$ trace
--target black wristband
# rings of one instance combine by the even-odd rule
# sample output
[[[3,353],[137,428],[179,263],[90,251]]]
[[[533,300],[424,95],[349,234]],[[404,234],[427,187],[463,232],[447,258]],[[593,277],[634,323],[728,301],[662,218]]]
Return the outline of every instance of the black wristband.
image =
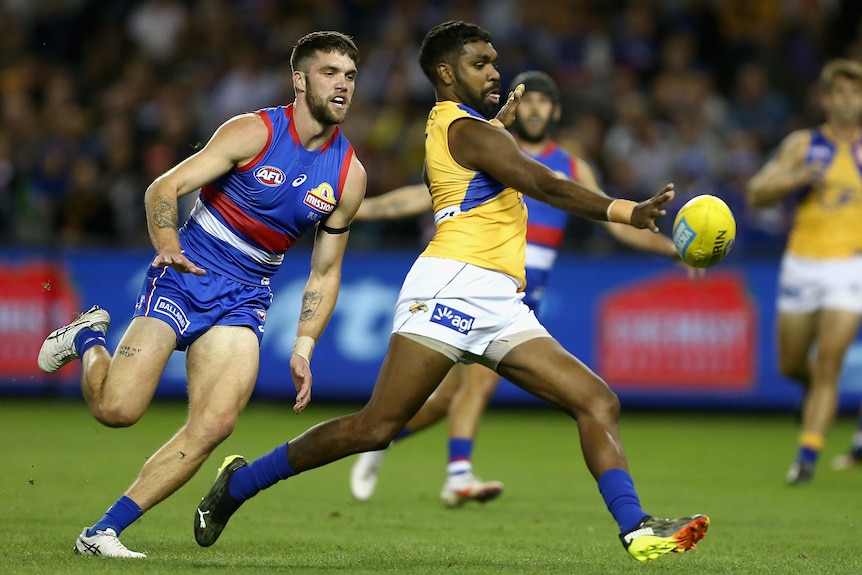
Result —
[[[333,228],[328,226],[323,223],[320,223],[319,226],[321,230],[327,233],[332,235],[336,235],[344,233],[350,231],[350,225],[340,228]]]

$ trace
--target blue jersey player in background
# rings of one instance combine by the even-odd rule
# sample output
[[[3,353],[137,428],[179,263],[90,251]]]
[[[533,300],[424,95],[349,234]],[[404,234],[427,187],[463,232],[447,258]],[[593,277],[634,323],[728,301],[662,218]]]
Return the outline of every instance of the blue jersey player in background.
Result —
[[[314,344],[323,332],[336,302],[349,226],[365,194],[366,173],[338,126],[345,119],[354,93],[358,54],[354,41],[339,32],[315,32],[300,38],[290,57],[296,99],[292,104],[235,116],[221,125],[202,149],[155,180],[146,190],[145,201],[150,236],[156,253],[135,305],[134,317],[113,355],[107,350],[105,335],[111,319],[107,311],[95,306],[68,325],[51,332],[39,352],[38,363],[45,372],[52,372],[78,357],[82,362],[82,391],[95,419],[109,427],[127,427],[137,422],[148,407],[172,351],[186,350],[189,414],[185,425],[145,463],[133,485],[98,520],[79,534],[74,550],[83,555],[141,558],[147,555],[127,549],[117,538],[124,529],[187,482],[217,446],[230,435],[253,390],[259,367],[259,348],[272,298],[270,279],[280,268],[285,253],[305,231],[315,233],[310,275],[305,288],[290,369],[297,393],[294,409],[298,413],[309,403],[312,378],[309,364]],[[199,197],[185,224],[178,230],[177,198],[200,189]]]
[[[439,498],[445,507],[456,507],[470,500],[485,502],[502,494],[503,484],[499,481],[484,481],[472,473],[472,454],[480,420],[500,381],[497,373],[478,363],[455,365],[441,384],[395,440],[401,440],[449,416],[449,436],[447,476]],[[550,137],[561,115],[559,90],[553,79],[544,72],[533,70],[518,75],[511,83],[510,92],[523,83],[524,89],[511,130],[520,148],[534,159],[566,178],[578,180],[593,188],[598,188],[597,178],[588,163],[567,153]],[[538,313],[548,285],[549,276],[564,238],[569,213],[525,195],[528,212],[526,242],[526,283],[524,303]],[[433,205],[426,185],[407,186],[364,200],[356,216],[356,220],[377,220],[409,217],[430,211]],[[678,259],[672,241],[666,236],[620,224],[600,222],[617,239],[636,248]],[[385,450],[360,453],[351,471],[350,484],[352,493],[358,500],[366,500],[373,496]]]

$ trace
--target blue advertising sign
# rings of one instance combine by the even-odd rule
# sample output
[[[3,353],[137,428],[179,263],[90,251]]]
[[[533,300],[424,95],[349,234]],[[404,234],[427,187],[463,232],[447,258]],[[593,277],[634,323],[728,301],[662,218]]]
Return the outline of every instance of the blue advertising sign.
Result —
[[[777,261],[737,258],[712,268],[704,279],[689,280],[685,270],[657,256],[615,254],[608,257],[562,254],[555,267],[540,317],[547,328],[566,348],[605,378],[627,407],[729,409],[793,409],[799,405],[800,388],[777,373],[774,334]],[[78,361],[49,376],[39,371],[34,359],[47,332],[95,303],[109,310],[113,319],[107,342],[114,348],[131,319],[136,296],[152,256],[150,251],[73,250],[50,252],[0,251],[0,394],[80,394]],[[314,401],[366,401],[387,350],[396,296],[416,254],[401,252],[349,252],[344,262],[342,286],[332,319],[314,353]],[[268,314],[255,397],[291,400],[295,392],[287,370],[309,265],[309,252],[300,250],[285,257],[282,271],[273,279],[274,301]],[[849,352],[841,383],[841,409],[854,411],[862,398],[862,341],[857,341]],[[184,354],[177,351],[169,362],[157,394],[162,397],[185,396]],[[495,397],[496,403],[537,405],[541,402],[504,380]],[[442,309],[439,320],[455,321]]]

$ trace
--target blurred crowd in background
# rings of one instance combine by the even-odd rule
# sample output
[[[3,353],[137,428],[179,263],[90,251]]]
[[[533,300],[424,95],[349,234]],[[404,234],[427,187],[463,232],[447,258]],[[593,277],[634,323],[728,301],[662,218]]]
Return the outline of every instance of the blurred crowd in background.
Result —
[[[862,59],[862,2],[856,0],[129,0],[0,0],[0,241],[7,246],[149,246],[143,208],[143,190],[157,176],[199,148],[221,122],[237,113],[293,101],[289,56],[296,39],[313,30],[335,29],[353,36],[361,52],[355,98],[344,129],[368,172],[368,196],[421,180],[424,124],[435,95],[417,64],[418,47],[428,28],[450,19],[477,22],[491,32],[504,87],[521,71],[540,68],[555,77],[563,93],[563,114],[556,137],[564,147],[590,161],[599,171],[609,195],[642,200],[674,181],[677,191],[676,209],[690,196],[709,193],[724,197],[736,214],[739,228],[735,251],[776,254],[784,245],[789,213],[785,206],[753,212],[744,206],[744,185],[789,131],[821,122],[816,83],[822,63],[836,56]],[[352,249],[419,246],[433,222],[423,216],[405,221],[355,225],[351,238]],[[596,226],[575,219],[566,237],[569,249],[597,251],[620,249]],[[671,221],[660,222],[667,233]]]

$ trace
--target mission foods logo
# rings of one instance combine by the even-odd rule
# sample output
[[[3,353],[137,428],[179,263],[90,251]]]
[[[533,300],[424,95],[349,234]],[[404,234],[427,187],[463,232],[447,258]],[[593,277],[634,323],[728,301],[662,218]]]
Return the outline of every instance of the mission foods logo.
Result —
[[[747,292],[742,276],[732,273],[713,273],[695,282],[685,277],[670,276],[635,284],[609,294],[601,304],[598,321],[598,371],[613,387],[630,390],[655,390],[665,388],[711,391],[748,389],[754,384],[758,349],[756,337],[756,308]]]
[[[326,213],[330,213],[336,208],[335,195],[332,186],[325,182],[307,192],[303,201],[306,205],[320,212]]]

